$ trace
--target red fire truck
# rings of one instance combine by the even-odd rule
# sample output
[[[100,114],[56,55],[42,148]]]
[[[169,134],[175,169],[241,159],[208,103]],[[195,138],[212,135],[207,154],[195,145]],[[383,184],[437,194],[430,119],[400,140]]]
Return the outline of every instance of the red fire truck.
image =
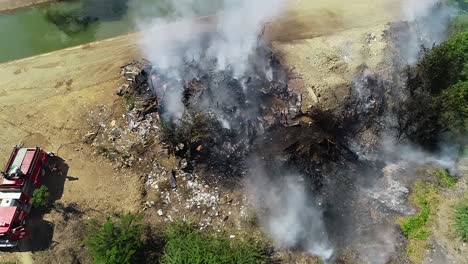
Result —
[[[41,186],[41,181],[45,174],[45,169],[47,165],[49,155],[40,148],[28,148],[14,147],[13,151],[4,170],[1,172],[0,185],[0,247],[12,247],[16,246],[19,240],[30,234],[26,228],[26,221],[31,209],[30,200],[35,189]]]

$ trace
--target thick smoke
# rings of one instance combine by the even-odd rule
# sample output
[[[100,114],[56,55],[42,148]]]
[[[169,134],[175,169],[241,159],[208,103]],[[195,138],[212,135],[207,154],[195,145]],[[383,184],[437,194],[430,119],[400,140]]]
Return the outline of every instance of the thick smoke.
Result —
[[[409,23],[409,29],[401,39],[399,43],[400,47],[401,57],[405,59],[408,64],[414,64],[418,61],[421,49],[421,47],[430,48],[434,45],[440,43],[447,38],[449,24],[451,20],[456,13],[456,9],[454,7],[447,5],[444,1],[438,0],[412,0],[408,1],[403,1],[402,10],[403,19]]]
[[[420,147],[405,141],[399,141],[394,129],[397,116],[388,108],[383,115],[383,119],[381,123],[378,148],[372,155],[361,155],[359,159],[377,161],[384,163],[382,171],[376,175],[361,175],[359,185],[358,197],[354,198],[360,203],[369,204],[369,210],[375,219],[357,219],[360,225],[369,225],[365,232],[357,232],[355,246],[363,261],[367,263],[387,263],[391,257],[395,255],[397,251],[401,235],[392,225],[391,219],[399,215],[408,215],[417,212],[407,202],[410,187],[416,179],[416,168],[426,164],[431,164],[449,170],[452,175],[456,175],[456,147],[448,146],[442,146],[442,150],[438,153],[429,153]],[[397,51],[393,59],[397,62],[392,70],[397,75],[402,73],[406,65],[415,65],[420,58],[422,47],[430,48],[444,41],[448,36],[448,28],[451,20],[456,13],[456,9],[438,0],[411,0],[402,2],[402,16],[404,22],[395,24],[391,41],[396,41]],[[392,105],[397,105],[406,98],[405,93],[404,81],[392,79],[394,80],[386,80],[387,91],[381,96],[388,96],[385,100],[390,101]],[[376,83],[367,83],[363,86],[358,82],[355,86],[357,96],[371,94],[376,88]],[[367,97],[363,97],[361,105],[372,108],[373,101],[369,101]],[[390,98],[389,94],[399,95]],[[363,109],[364,114],[369,109]],[[368,71],[362,75],[369,75]],[[394,90],[389,92],[389,87]],[[365,153],[366,149],[359,152]],[[375,76],[379,76],[378,72]]]
[[[172,89],[156,90],[158,97],[163,97],[165,118],[173,120],[182,118],[185,108],[183,101],[183,83],[199,77],[195,71],[187,72],[187,63],[195,63],[199,69],[215,75],[219,73],[230,75],[241,81],[243,86],[256,85],[257,87],[244,87],[245,99],[257,105],[257,99],[250,90],[263,87],[253,80],[248,75],[263,75],[271,82],[275,75],[268,57],[257,54],[259,45],[263,45],[261,38],[265,25],[280,14],[286,1],[282,0],[225,0],[221,11],[214,17],[199,18],[195,21],[186,19],[197,14],[193,9],[204,10],[203,4],[194,0],[172,1],[171,8],[176,19],[156,19],[139,23],[143,32],[140,45],[145,55],[155,67],[157,74],[180,81],[180,86]],[[260,214],[265,229],[271,236],[277,246],[283,248],[301,248],[313,255],[319,256],[325,260],[332,256],[333,250],[329,242],[320,209],[301,180],[302,176],[285,171],[283,175],[273,178],[264,171],[259,163],[251,163],[249,167],[252,172],[248,179],[249,193],[259,209],[266,210],[267,214]],[[228,91],[224,91],[227,87],[218,87],[211,96],[224,105],[230,105],[233,98]],[[200,101],[196,102],[212,112],[218,111],[214,106]],[[233,126],[222,118],[221,122],[226,130]],[[253,114],[243,113],[249,119]],[[254,111],[247,107],[243,112]],[[213,61],[216,66],[213,70]],[[217,87],[219,83],[212,86]],[[259,69],[264,71],[259,73]]]
[[[169,19],[159,18],[148,21],[139,21],[142,37],[140,44],[142,51],[156,68],[156,73],[181,81],[179,85],[170,90],[156,91],[157,95],[164,98],[166,118],[180,120],[185,110],[183,99],[183,83],[198,77],[196,73],[183,71],[185,64],[196,62],[201,70],[212,71],[213,60],[217,70],[230,71],[237,79],[242,80],[252,69],[252,56],[259,44],[259,37],[265,24],[272,20],[282,12],[286,0],[223,0],[221,9],[216,17],[206,17],[195,21],[187,19],[199,14],[198,10],[211,9],[207,1],[185,0],[176,0],[165,4],[164,8],[171,9],[173,14]],[[260,211],[260,219],[263,227],[271,236],[278,247],[301,249],[328,261],[338,250],[327,231],[322,203],[307,187],[311,185],[298,173],[283,169],[278,172],[265,169],[262,163],[257,161],[249,165],[250,171],[246,184],[248,193]],[[377,159],[387,164],[382,175],[358,175],[364,178],[372,178],[372,185],[346,186],[338,192],[331,183],[326,190],[328,200],[322,202],[336,207],[343,206],[348,210],[341,218],[353,217],[347,212],[355,210],[363,213],[365,217],[356,219],[362,224],[371,226],[355,232],[355,247],[369,263],[385,263],[394,252],[397,239],[397,235],[390,222],[379,222],[373,227],[366,218],[375,202],[381,206],[380,219],[388,219],[391,213],[404,213],[412,210],[404,204],[408,189],[405,182],[400,179],[406,177],[399,161],[406,160],[407,164],[420,164],[428,162],[443,163],[444,167],[450,167],[454,164],[450,159],[436,158],[407,145],[397,145],[393,140],[387,141],[383,135],[382,140],[382,152]],[[452,8],[441,5],[436,0],[413,0],[403,2],[402,11],[409,30],[402,32],[403,36],[397,36],[400,58],[413,65],[417,60],[422,45],[428,47],[445,39],[450,17],[455,13]],[[342,205],[335,205],[334,196],[345,196],[344,188],[357,188],[361,194],[351,198],[359,201],[344,201]],[[271,68],[263,61],[253,62],[264,66],[264,75],[271,75]],[[218,97],[229,103],[230,98],[222,91],[217,91]],[[364,97],[366,88],[356,84],[357,94]],[[350,202],[350,206],[364,204],[370,207],[350,208],[344,202]],[[363,99],[363,105],[370,108],[374,102]],[[226,120],[224,127],[228,129],[232,126]],[[340,225],[332,228],[341,229]]]
[[[320,209],[320,202],[316,200],[307,188],[311,184],[306,182],[305,178],[297,173],[285,172],[267,172],[258,160],[254,164],[251,164],[252,170],[247,178],[246,185],[250,200],[254,202],[254,206],[261,212],[259,215],[262,225],[272,238],[278,248],[296,248],[305,251],[314,256],[318,256],[323,260],[329,260],[332,256],[334,252],[327,235],[322,213]]]
[[[281,13],[284,4],[284,0],[261,0],[257,1],[241,0],[224,0],[220,11],[215,16],[198,18],[194,20],[187,19],[197,14],[196,10],[212,10],[212,1],[178,0],[167,3],[164,7],[172,11],[174,15],[169,18],[159,18],[148,21],[140,21],[139,26],[144,33],[140,43],[141,49],[149,60],[156,66],[157,70],[170,77],[183,81],[190,80],[197,77],[191,73],[181,72],[183,65],[189,62],[197,62],[202,69],[212,70],[213,60],[218,70],[229,70],[239,79],[247,75],[250,62],[249,57],[253,54],[259,43],[259,36],[262,32],[264,25]],[[182,116],[184,109],[182,102],[182,87],[178,89],[173,89],[157,95],[164,98],[166,107],[165,111],[169,118],[178,119]],[[265,71],[270,70],[265,66]]]

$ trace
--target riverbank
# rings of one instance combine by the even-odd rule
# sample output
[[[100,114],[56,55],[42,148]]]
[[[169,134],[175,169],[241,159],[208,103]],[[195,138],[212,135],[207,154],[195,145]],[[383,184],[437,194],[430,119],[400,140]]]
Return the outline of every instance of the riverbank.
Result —
[[[39,4],[50,2],[54,2],[56,0],[0,0],[0,12],[5,11],[7,11],[15,9],[22,8]]]

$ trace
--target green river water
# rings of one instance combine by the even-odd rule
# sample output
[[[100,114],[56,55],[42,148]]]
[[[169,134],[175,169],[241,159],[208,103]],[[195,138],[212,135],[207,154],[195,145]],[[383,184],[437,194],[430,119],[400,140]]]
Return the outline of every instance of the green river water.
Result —
[[[146,18],[153,18],[166,16],[171,13],[171,0],[83,0],[81,1],[67,1],[24,8],[4,12],[0,12],[0,62],[5,62],[82,44],[112,37],[136,31],[136,20],[142,21]],[[194,13],[198,15],[204,15],[208,12],[215,12],[218,8],[215,3],[210,9]],[[205,3],[210,0],[200,0]],[[211,1],[220,3],[217,0]]]

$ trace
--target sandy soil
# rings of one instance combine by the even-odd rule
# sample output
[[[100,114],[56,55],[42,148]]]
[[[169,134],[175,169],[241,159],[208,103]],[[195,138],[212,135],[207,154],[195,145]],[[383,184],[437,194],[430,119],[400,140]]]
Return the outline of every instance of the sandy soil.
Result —
[[[367,27],[350,29],[328,36],[322,36],[310,39],[274,43],[274,48],[282,55],[284,63],[290,67],[295,77],[291,82],[291,86],[303,91],[303,111],[307,111],[311,106],[318,106],[332,110],[338,109],[349,92],[349,85],[365,67],[372,73],[386,67],[387,63],[385,55],[388,45],[383,35],[384,30],[388,27],[384,24],[379,24]]]
[[[290,4],[288,10],[280,21],[274,23],[267,32],[276,40],[288,41],[302,39],[308,39],[319,36],[331,34],[353,28],[362,27],[367,27],[379,24],[382,24],[402,18],[402,0],[378,0],[374,1],[364,0],[357,0],[350,2],[345,2],[341,0],[318,1],[296,0],[289,0]]]
[[[62,168],[63,178],[50,178],[51,194],[63,204],[76,203],[82,210],[105,213],[115,211],[134,211],[139,209],[141,184],[137,175],[124,171],[117,172],[109,162],[93,155],[93,150],[86,145],[79,143],[87,131],[86,119],[91,111],[101,104],[111,106],[115,99],[112,95],[117,85],[120,66],[138,56],[137,49],[128,42],[129,36],[118,38],[86,45],[0,65],[0,138],[0,162],[4,164],[9,155],[12,145],[21,143],[27,146],[40,146],[49,151],[57,153],[64,161]],[[54,218],[47,215],[43,218],[53,222]]]
[[[43,3],[55,1],[53,0],[0,0],[0,12],[3,11],[11,10],[24,7],[30,6]]]
[[[127,184],[131,185],[132,179],[116,174],[110,165],[93,157],[86,146],[72,143],[81,140],[87,129],[84,119],[91,110],[100,104],[111,105],[115,99],[111,95],[117,85],[120,66],[138,55],[136,49],[127,42],[128,36],[59,51],[53,53],[0,65],[0,128],[2,132],[0,136],[0,155],[5,161],[13,144],[22,143],[28,146],[40,146],[49,151],[58,152],[68,165],[68,176],[78,177],[78,181],[66,181],[61,201],[83,203],[90,207],[98,209],[129,209],[133,207],[135,193],[125,188]]]

